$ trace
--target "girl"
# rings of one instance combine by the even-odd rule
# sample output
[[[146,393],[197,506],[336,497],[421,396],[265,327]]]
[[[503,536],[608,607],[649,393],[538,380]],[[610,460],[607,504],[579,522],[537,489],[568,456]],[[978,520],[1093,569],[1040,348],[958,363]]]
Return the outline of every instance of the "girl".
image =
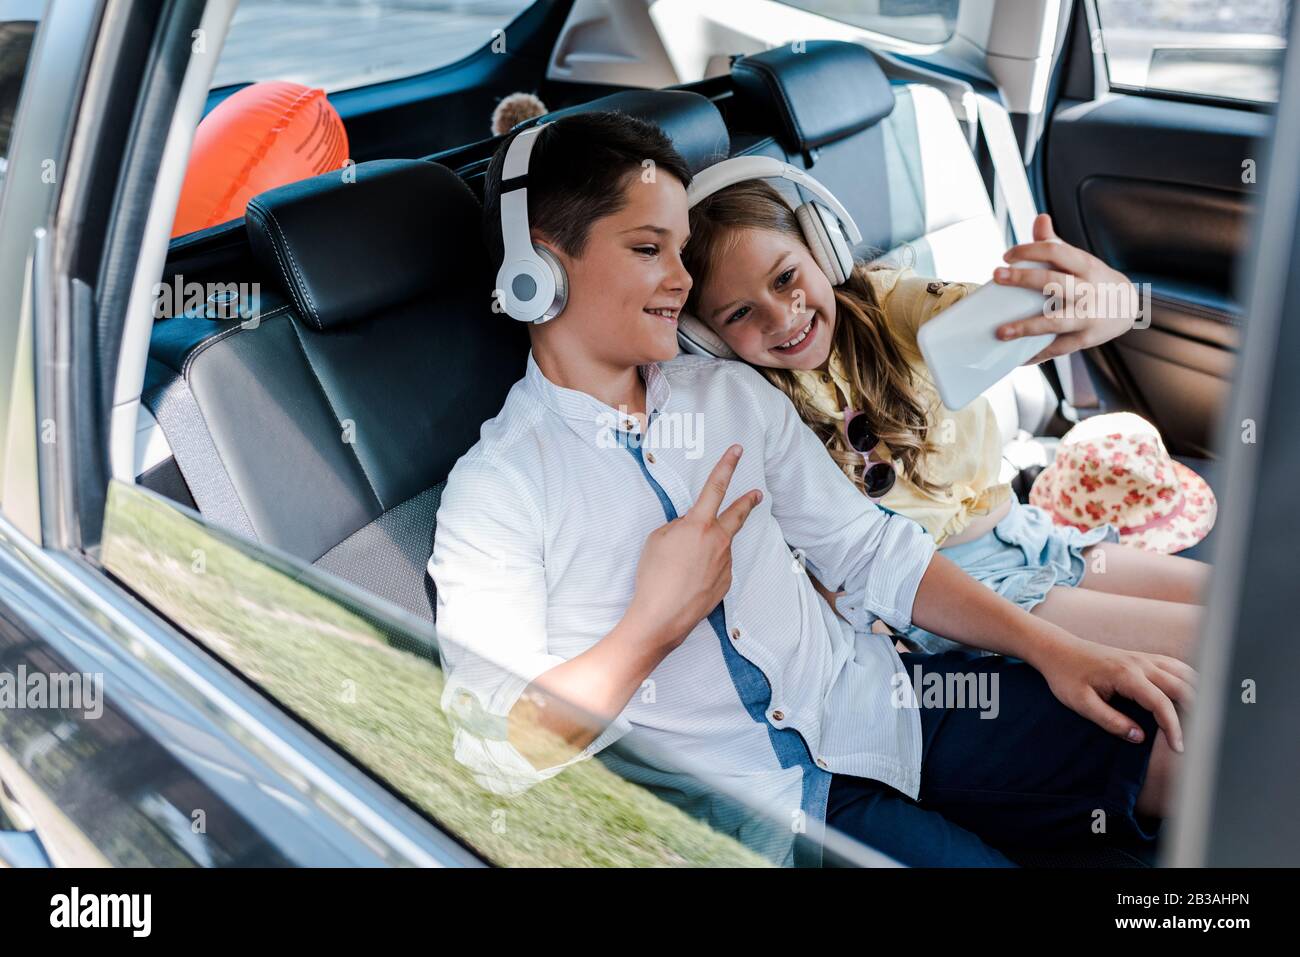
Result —
[[[692,208],[686,265],[694,280],[686,307],[783,391],[851,479],[885,507],[921,522],[948,558],[1016,604],[1082,637],[1109,645],[1191,659],[1209,566],[1189,559],[1152,553],[1120,544],[1114,525],[1085,531],[1055,524],[1044,510],[1019,503],[1009,484],[999,480],[1003,444],[990,403],[982,396],[958,413],[943,408],[915,341],[919,326],[978,286],[970,283],[945,283],[908,275],[907,271],[857,264],[847,282],[834,287],[813,258],[792,210],[769,184],[755,179],[723,189]],[[1057,239],[1045,214],[1033,223],[1036,242],[1009,249],[1005,259],[1044,262],[1050,270],[998,269],[994,281],[1041,290],[1072,275],[1075,286],[1128,280],[1088,254]],[[1034,362],[1108,340],[1132,327],[1134,315],[1108,316],[1085,312],[1073,319],[1037,317],[999,329],[1000,338],[1064,331]],[[925,651],[946,651],[957,645],[914,626],[902,637]],[[892,478],[867,462],[867,453],[894,473]],[[1104,307],[1106,297],[1091,297]]]

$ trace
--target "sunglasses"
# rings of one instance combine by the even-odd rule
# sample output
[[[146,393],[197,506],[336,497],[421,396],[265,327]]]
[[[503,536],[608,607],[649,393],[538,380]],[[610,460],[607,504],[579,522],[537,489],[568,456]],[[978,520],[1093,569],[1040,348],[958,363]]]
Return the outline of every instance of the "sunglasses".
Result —
[[[877,500],[885,496],[892,488],[896,478],[896,473],[892,464],[881,460],[874,452],[881,440],[871,429],[866,417],[860,412],[847,407],[844,411],[844,432],[849,445],[863,457],[865,464],[863,482],[867,495],[873,500]]]

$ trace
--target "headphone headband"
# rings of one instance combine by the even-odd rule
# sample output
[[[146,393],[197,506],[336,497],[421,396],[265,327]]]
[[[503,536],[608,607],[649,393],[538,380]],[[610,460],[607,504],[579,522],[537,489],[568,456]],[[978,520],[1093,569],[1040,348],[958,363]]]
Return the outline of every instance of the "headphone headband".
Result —
[[[530,158],[538,137],[548,124],[539,123],[515,135],[508,147],[503,163],[499,203],[504,256],[495,284],[505,312],[517,320],[540,323],[555,317],[563,308],[567,299],[567,278],[559,261],[544,247],[533,243],[528,215],[527,181]]]
[[[511,142],[503,163],[501,183],[500,208],[504,252],[506,261],[529,258],[533,252],[527,202],[527,179],[530,157],[538,136],[545,125],[539,124],[520,133]],[[522,182],[507,186],[512,180],[522,180]]]
[[[688,192],[688,203],[692,207],[708,197],[728,187],[747,180],[777,178],[784,179],[806,189],[827,205],[841,221],[849,237],[855,245],[862,243],[862,235],[848,210],[827,188],[806,172],[772,157],[750,156],[725,160],[702,171],[694,177]]]
[[[741,182],[760,179],[784,179],[812,193],[825,207],[813,201],[797,204],[781,193],[781,198],[794,212],[805,240],[820,269],[834,285],[846,281],[854,269],[853,251],[845,237],[845,231],[854,245],[861,244],[862,235],[846,208],[828,189],[806,172],[774,158],[754,156],[728,159],[704,170],[694,177],[688,192],[688,203],[692,207],[721,190]],[[700,319],[684,312],[678,318],[679,341],[686,352],[723,358],[738,358],[722,339]]]

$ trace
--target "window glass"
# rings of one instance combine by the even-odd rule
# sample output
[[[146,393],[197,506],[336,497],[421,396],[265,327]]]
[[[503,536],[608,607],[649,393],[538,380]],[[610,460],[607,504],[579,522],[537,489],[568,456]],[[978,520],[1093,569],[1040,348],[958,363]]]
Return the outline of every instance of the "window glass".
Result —
[[[506,798],[485,790],[453,754],[454,729],[440,705],[443,681],[432,627],[408,615],[381,607],[335,578],[210,527],[151,492],[113,480],[110,486],[103,537],[102,564],[138,595],[320,734],[490,861],[517,866],[771,866],[766,858],[606,767],[598,757],[576,763],[520,795]],[[759,812],[743,809],[748,819]]]
[[[1104,51],[1111,84],[1116,86],[1180,92],[1264,102],[1277,102],[1290,0],[1096,0],[1100,35],[1094,38],[1094,49]]]
[[[213,79],[213,87],[275,79],[293,81],[330,92],[413,75],[453,63],[491,43],[534,0],[240,0]]]
[[[16,19],[0,20],[0,190],[3,186],[7,168],[12,131],[23,81],[35,34],[39,4],[33,4],[32,19]]]
[[[788,5],[900,39],[917,43],[938,44],[946,42],[953,34],[956,22],[959,0],[781,0]]]

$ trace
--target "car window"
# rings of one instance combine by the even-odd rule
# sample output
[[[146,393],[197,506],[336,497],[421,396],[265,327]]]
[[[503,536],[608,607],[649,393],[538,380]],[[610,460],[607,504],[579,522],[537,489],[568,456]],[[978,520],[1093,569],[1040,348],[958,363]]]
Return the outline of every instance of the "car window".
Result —
[[[330,92],[408,76],[450,64],[501,38],[502,30],[534,0],[332,0],[327,4],[308,0],[241,0],[233,19],[212,83],[213,88],[272,79],[293,81]]]
[[[788,5],[899,39],[923,44],[942,44],[952,36],[955,29],[959,0],[781,0]]]
[[[0,188],[2,190],[7,169],[11,135],[23,81],[35,34],[37,22],[33,19],[13,19],[0,21]]]
[[[1094,50],[1105,54],[1111,86],[1179,92],[1262,102],[1277,102],[1290,0],[1239,0],[1231,4],[1198,0],[1177,0],[1153,3],[1149,0],[1096,0],[1100,28],[1093,38]]]
[[[610,770],[598,758],[581,761],[518,796],[506,798],[485,790],[454,756],[455,732],[440,705],[443,681],[433,628],[405,614],[381,608],[341,580],[213,528],[159,496],[135,486],[112,481],[106,506],[102,556],[104,567],[167,618],[337,747],[494,864],[520,866],[771,866],[766,858]],[[736,806],[744,821],[760,816],[757,810]]]

